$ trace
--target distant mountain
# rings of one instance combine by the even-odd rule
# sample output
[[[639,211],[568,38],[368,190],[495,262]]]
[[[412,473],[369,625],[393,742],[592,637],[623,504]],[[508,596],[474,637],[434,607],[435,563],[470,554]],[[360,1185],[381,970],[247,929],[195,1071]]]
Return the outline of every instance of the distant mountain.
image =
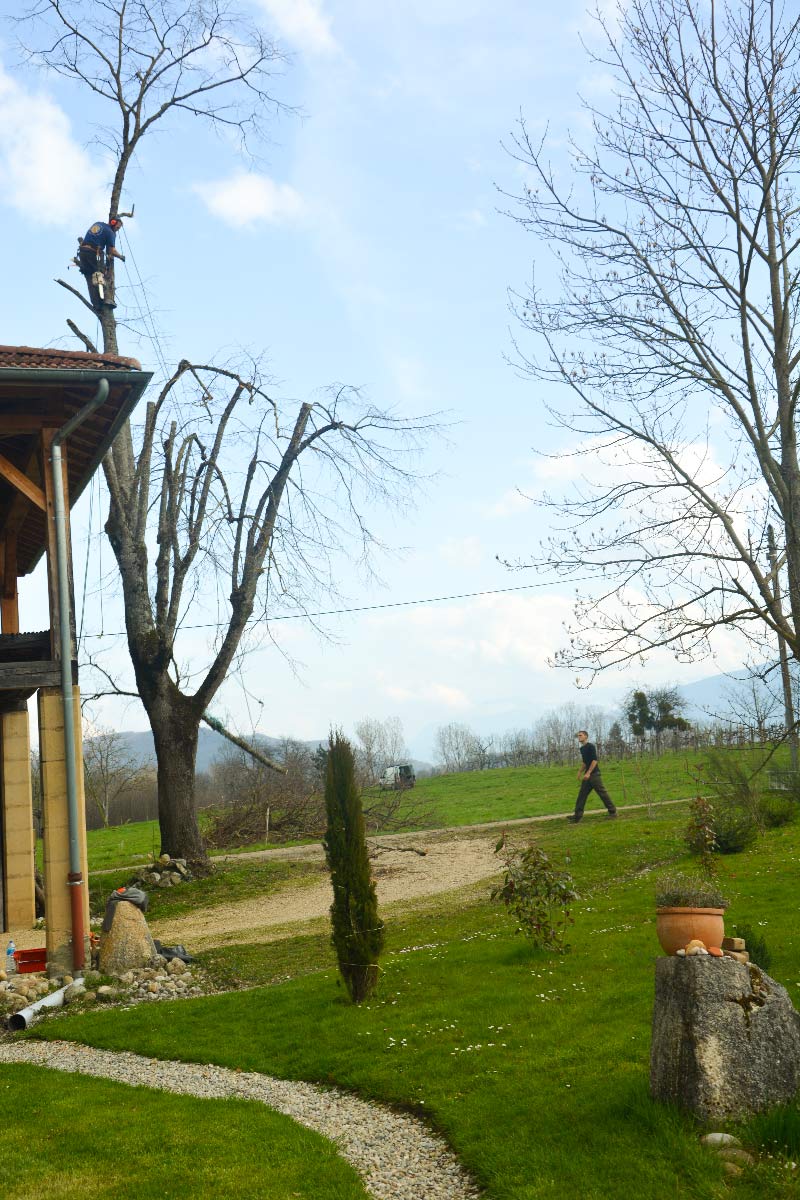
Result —
[[[197,772],[202,773],[208,771],[213,763],[235,748],[227,739],[209,728],[201,727],[198,741]],[[155,765],[156,759],[153,738],[150,730],[144,731],[120,731],[119,735],[128,753],[142,766]],[[253,740],[256,747],[271,757],[282,746],[284,739],[258,734]],[[299,743],[314,751],[321,745],[327,745],[327,738],[302,741]],[[417,773],[431,769],[432,763],[411,758],[410,760]]]
[[[221,735],[206,727],[201,727],[198,741],[197,772],[206,772],[215,761],[234,748],[232,744]],[[141,765],[155,765],[156,758],[152,732],[147,731],[120,731],[120,736],[129,754]],[[253,739],[256,747],[271,755],[282,745],[284,739],[258,735]],[[301,742],[312,750],[324,743],[324,739]]]

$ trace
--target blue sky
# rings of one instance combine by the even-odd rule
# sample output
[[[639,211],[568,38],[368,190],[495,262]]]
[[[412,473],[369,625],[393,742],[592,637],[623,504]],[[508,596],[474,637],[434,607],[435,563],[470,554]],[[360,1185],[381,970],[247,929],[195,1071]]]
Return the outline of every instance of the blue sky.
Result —
[[[432,475],[413,512],[372,514],[379,532],[398,552],[376,564],[384,586],[363,579],[342,561],[340,608],[513,587],[535,582],[535,573],[510,574],[495,559],[533,554],[551,519],[516,490],[535,495],[576,468],[554,465],[534,454],[569,445],[547,422],[541,386],[521,377],[505,359],[512,352],[507,289],[525,287],[535,257],[538,271],[549,271],[547,256],[503,211],[524,178],[506,148],[521,110],[532,129],[548,127],[557,164],[567,129],[583,130],[578,94],[602,97],[609,83],[590,69],[579,38],[591,34],[583,0],[553,5],[515,0],[405,0],[393,5],[354,0],[263,0],[253,9],[291,57],[275,93],[303,114],[279,118],[259,164],[244,162],[233,147],[195,124],[177,127],[151,140],[131,174],[123,208],[136,204],[136,217],[126,224],[127,290],[120,289],[120,310],[137,314],[144,280],[166,362],[251,350],[266,353],[277,390],[302,400],[333,379],[361,385],[379,405],[411,414],[444,409],[454,421],[446,440],[432,442],[421,467]],[[718,641],[717,660],[680,667],[666,656],[581,693],[571,673],[547,667],[573,606],[569,588],[553,588],[324,619],[328,641],[298,621],[272,627],[279,649],[265,642],[219,695],[215,710],[239,729],[303,737],[324,736],[331,723],[350,729],[361,716],[400,716],[413,752],[429,755],[434,727],[456,719],[487,733],[527,724],[543,709],[565,700],[608,704],[636,680],[685,682],[740,665],[741,651],[732,635]],[[0,208],[6,276],[0,342],[79,348],[64,324],[83,315],[52,279],[64,273],[78,234],[107,209],[107,160],[92,139],[97,115],[68,83],[17,67],[13,27],[0,25]],[[101,546],[99,490],[83,499],[74,519],[77,601],[93,649],[102,648],[107,664],[124,673],[124,643],[107,635],[122,628],[108,545]],[[42,624],[43,580],[35,577],[23,587],[24,625]],[[154,343],[120,331],[120,350],[159,370]],[[142,710],[115,702],[98,711],[103,722],[144,728]],[[191,633],[183,645],[186,662],[203,658],[202,634]]]

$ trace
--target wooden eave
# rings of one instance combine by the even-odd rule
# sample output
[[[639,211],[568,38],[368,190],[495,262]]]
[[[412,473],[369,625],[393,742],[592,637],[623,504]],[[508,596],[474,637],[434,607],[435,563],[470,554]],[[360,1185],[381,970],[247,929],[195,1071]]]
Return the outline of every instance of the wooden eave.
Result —
[[[66,456],[70,507],[74,505],[93,475],[123,424],[127,421],[152,376],[132,366],[130,360],[119,359],[100,362],[95,358],[92,367],[0,366],[0,538],[16,532],[17,575],[30,574],[45,551],[47,537],[46,514],[37,501],[44,487],[40,449],[42,431],[59,429],[95,396],[100,379],[109,381],[109,397],[68,439]],[[29,483],[21,486],[18,471]]]

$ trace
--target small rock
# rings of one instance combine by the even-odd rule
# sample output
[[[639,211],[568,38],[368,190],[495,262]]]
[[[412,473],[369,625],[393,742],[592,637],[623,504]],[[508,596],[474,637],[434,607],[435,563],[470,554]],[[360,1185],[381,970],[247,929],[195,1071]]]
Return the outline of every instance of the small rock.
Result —
[[[738,937],[731,937],[725,936],[722,941],[722,950],[738,951],[740,952],[746,950],[746,944],[745,939]]]
[[[731,1162],[727,1161],[723,1161],[722,1165],[725,1172],[732,1176],[739,1176],[743,1173],[742,1168]]]
[[[74,977],[70,974],[65,974],[63,977],[63,986],[66,986],[74,982]]]
[[[737,1164],[741,1166],[752,1165],[755,1161],[755,1157],[743,1149],[738,1147],[728,1146],[722,1148],[718,1151],[719,1155],[724,1161]]]
[[[745,951],[736,951],[724,950],[724,956],[735,960],[740,963],[747,964],[749,961],[749,953]]]
[[[147,991],[152,994],[157,994],[160,990],[160,984],[153,980],[151,980],[147,985]]]
[[[186,964],[180,959],[174,958],[168,962],[166,969],[169,975],[183,974],[186,970]]]
[[[74,982],[65,989],[64,998],[65,1002],[68,1003],[81,996],[86,994],[86,988],[81,982]]]
[[[0,970],[0,981],[1,981],[5,982],[7,979],[7,975],[5,971],[6,970]]]
[[[153,871],[149,875],[147,882],[151,884],[158,884],[161,879],[161,873]]]
[[[725,1146],[738,1147],[742,1144],[735,1136],[725,1132],[710,1132],[699,1139],[703,1145],[710,1147],[717,1148]]]
[[[708,951],[709,955],[720,958],[724,957],[723,951],[717,947],[708,947]]]
[[[175,860],[172,865],[174,870],[183,877],[185,877],[189,874],[187,866],[183,860]]]
[[[163,865],[168,865],[172,862],[170,855],[166,854],[163,854],[159,857],[158,862]]]
[[[95,1002],[97,999],[97,993],[94,991],[85,991],[83,999],[88,1002]]]
[[[109,985],[102,985],[97,990],[97,996],[104,998],[111,998],[115,993],[115,989]]]
[[[182,978],[178,981],[184,983],[187,987],[193,983],[193,975],[188,971],[181,977]]]
[[[119,976],[120,982],[128,986],[132,985],[134,982],[134,976],[133,971],[128,970]]]
[[[676,951],[676,956],[684,957],[686,956],[686,952],[685,948],[681,948]]]
[[[685,952],[687,957],[694,956],[707,955],[707,950],[702,946],[689,946]]]

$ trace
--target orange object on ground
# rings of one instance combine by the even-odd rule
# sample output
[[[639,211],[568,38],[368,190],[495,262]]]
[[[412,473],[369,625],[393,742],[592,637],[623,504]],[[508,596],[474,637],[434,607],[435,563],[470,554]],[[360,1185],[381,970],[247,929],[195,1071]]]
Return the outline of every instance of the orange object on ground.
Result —
[[[21,974],[39,972],[46,970],[46,948],[39,948],[23,950],[16,950],[14,953],[14,958],[17,964],[17,972]]]

